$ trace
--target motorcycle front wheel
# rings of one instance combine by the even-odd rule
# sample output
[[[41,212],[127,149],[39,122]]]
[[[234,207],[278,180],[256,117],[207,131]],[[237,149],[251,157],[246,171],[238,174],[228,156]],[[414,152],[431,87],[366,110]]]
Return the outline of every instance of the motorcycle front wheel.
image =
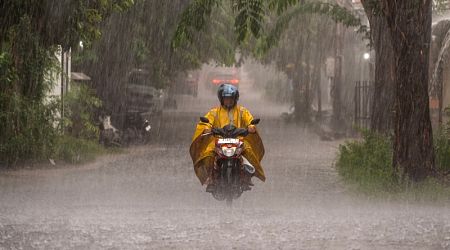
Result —
[[[232,187],[233,181],[232,168],[230,167],[228,167],[226,172],[227,188],[226,203],[228,207],[230,207],[232,206],[233,196],[233,192]]]

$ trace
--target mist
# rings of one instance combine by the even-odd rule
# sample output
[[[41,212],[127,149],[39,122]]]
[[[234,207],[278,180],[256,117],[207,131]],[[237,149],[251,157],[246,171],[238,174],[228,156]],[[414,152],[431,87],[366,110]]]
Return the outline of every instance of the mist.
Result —
[[[218,6],[198,8],[189,0],[157,1],[96,1],[83,5],[82,1],[68,1],[37,4],[10,1],[0,4],[0,14],[11,13],[0,18],[0,87],[0,206],[0,249],[396,249],[450,249],[450,204],[448,199],[424,201],[413,195],[397,196],[387,193],[360,192],[336,166],[344,150],[350,151],[349,142],[363,143],[369,130],[374,130],[374,112],[380,92],[385,94],[388,115],[393,113],[393,93],[380,91],[380,60],[371,39],[369,20],[361,5],[347,1],[333,1],[329,12],[310,13],[308,9],[268,9],[262,18],[253,17],[261,27],[257,28],[249,20],[245,35],[240,33],[244,25],[239,26],[240,6],[224,1]],[[214,198],[199,180],[194,169],[191,147],[200,117],[206,116],[211,109],[221,107],[221,84],[232,85],[239,93],[238,107],[243,107],[261,122],[255,126],[264,146],[264,156],[260,162],[267,178],[264,182],[253,176],[251,190],[240,193],[228,202]],[[447,10],[433,13],[431,64],[430,92],[442,97],[441,103],[447,104],[447,75],[446,58],[450,40]],[[445,111],[441,104],[439,114],[431,114],[433,129],[445,128]],[[442,196],[448,193],[448,175],[435,183],[443,183]],[[355,166],[375,164],[375,157],[365,162],[353,162]],[[392,136],[391,122],[386,119],[387,132],[382,136]],[[331,15],[333,8],[341,9],[339,18]],[[374,179],[384,174],[373,170]],[[380,149],[375,147],[375,153],[386,153]]]

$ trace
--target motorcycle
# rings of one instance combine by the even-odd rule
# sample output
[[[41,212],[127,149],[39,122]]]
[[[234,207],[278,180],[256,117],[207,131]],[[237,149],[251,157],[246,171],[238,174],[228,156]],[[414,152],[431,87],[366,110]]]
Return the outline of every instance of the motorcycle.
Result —
[[[206,133],[201,136],[211,135],[215,137],[215,151],[214,170],[217,176],[213,176],[217,179],[217,184],[213,190],[207,190],[207,192],[211,192],[214,198],[220,201],[226,200],[227,205],[231,206],[233,199],[236,199],[240,197],[244,191],[251,190],[246,182],[246,178],[250,178],[255,172],[255,168],[243,158],[242,154],[244,149],[244,140],[238,137],[245,137],[249,134],[248,129],[241,128],[237,128],[233,125],[227,125],[222,128],[213,128],[210,133]],[[200,119],[202,123],[212,125],[206,117],[201,117]],[[257,125],[260,121],[260,119],[254,119],[251,123],[251,125]]]
[[[113,126],[111,122],[111,117],[109,116],[105,116],[101,115],[100,117],[99,115],[99,132],[100,130],[99,137],[99,142],[100,144],[105,146],[106,147],[117,146],[121,147],[121,135],[120,131]]]
[[[99,143],[107,147],[116,146],[127,146],[133,143],[139,143],[146,144],[151,141],[153,128],[150,124],[149,120],[145,119],[140,116],[133,115],[134,119],[130,119],[127,121],[133,121],[128,123],[124,130],[125,131],[120,131],[114,127],[111,123],[111,116],[99,116],[99,128],[100,132],[99,137]]]
[[[151,141],[152,133],[151,135],[152,130],[152,126],[150,124],[149,120],[145,119],[140,113],[130,113],[126,115],[126,119],[124,131],[122,136],[122,140],[125,145],[129,145],[133,143],[143,144],[147,144]]]

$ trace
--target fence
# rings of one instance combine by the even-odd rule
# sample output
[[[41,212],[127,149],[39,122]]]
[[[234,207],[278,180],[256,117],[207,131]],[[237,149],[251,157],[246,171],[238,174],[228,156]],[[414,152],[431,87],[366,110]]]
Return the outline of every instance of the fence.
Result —
[[[355,89],[354,100],[355,106],[354,119],[354,123],[356,127],[363,128],[369,128],[370,126],[371,112],[371,108],[373,96],[373,86],[372,82],[368,81],[356,81],[355,84]]]

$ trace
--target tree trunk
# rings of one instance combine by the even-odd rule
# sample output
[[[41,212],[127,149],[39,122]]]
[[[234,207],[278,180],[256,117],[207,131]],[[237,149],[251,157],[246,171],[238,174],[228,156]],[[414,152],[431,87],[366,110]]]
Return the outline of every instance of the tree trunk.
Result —
[[[308,77],[306,77],[307,73],[303,66],[303,58],[304,52],[308,45],[310,41],[310,35],[308,34],[306,38],[299,38],[295,46],[299,49],[295,53],[295,68],[293,74],[293,93],[295,113],[294,114],[295,121],[299,123],[305,123],[309,122],[309,111],[310,107],[306,103],[307,98],[306,93],[306,82]],[[306,56],[307,58],[309,53],[308,51]]]
[[[306,75],[307,73],[303,68],[295,70],[297,71],[294,73],[293,82],[294,96],[295,118],[296,123],[309,123],[309,107],[307,103],[308,98],[306,93],[308,90],[306,81],[307,79]]]
[[[389,26],[394,50],[396,95],[395,104],[395,116],[394,123],[395,129],[393,166],[403,176],[407,176],[414,181],[422,181],[434,171],[434,156],[432,131],[429,108],[428,83],[429,73],[428,69],[431,35],[431,0],[419,1],[402,1],[382,0],[383,12]]]
[[[394,67],[395,69],[394,54],[390,33],[386,31],[390,28],[389,27],[386,19],[378,14],[374,13],[373,6],[367,0],[362,2],[369,20],[370,25],[371,37],[375,52],[375,74],[373,100],[371,110],[371,122],[370,126],[372,130],[382,134],[388,134],[393,130],[394,102],[395,96]]]
[[[300,121],[304,123],[309,123],[311,120],[310,113],[311,115],[311,110],[310,89],[311,74],[310,67],[311,66],[310,59],[310,51],[306,51],[305,60],[305,67],[303,67],[303,64],[300,64],[303,72],[302,76],[301,87],[301,102]],[[310,41],[309,36],[305,45],[306,46],[310,47]]]
[[[334,50],[335,56],[335,75],[333,79],[333,84],[331,92],[332,100],[332,105],[333,111],[332,120],[331,124],[334,129],[339,131],[343,129],[345,125],[342,116],[341,88],[342,84],[342,61],[343,57],[342,53],[343,49],[344,33],[344,29],[342,24],[337,23],[335,33],[336,34],[335,39],[335,52]]]
[[[300,80],[301,82],[301,78],[298,71],[297,71],[293,73],[292,81],[293,91],[294,111],[294,118],[295,122],[299,122],[301,121],[302,111],[302,104],[301,100],[302,100],[300,91],[301,87]]]
[[[322,118],[322,102],[321,97],[322,93],[321,86],[321,64],[323,61],[323,53],[322,49],[319,49],[317,58],[315,60],[312,79],[313,77],[312,84],[314,84],[313,90],[314,89],[316,93],[317,103],[317,111],[316,120],[321,120]],[[319,39],[318,44],[318,48],[322,48],[322,43]]]

